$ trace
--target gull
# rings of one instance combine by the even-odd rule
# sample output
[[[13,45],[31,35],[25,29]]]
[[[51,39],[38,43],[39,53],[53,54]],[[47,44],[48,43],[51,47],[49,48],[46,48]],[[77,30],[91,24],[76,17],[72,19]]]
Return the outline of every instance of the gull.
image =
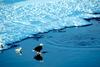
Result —
[[[4,47],[4,45],[2,44],[0,44],[0,49],[1,51]]]
[[[16,48],[15,50],[17,54],[22,55],[22,47],[18,47],[20,48]]]

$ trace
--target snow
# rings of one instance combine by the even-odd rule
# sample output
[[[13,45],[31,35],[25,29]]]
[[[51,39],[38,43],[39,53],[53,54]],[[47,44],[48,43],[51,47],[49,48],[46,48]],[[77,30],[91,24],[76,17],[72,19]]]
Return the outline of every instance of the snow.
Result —
[[[5,45],[13,42],[18,41],[27,37],[33,34],[36,34],[40,32],[46,32],[53,29],[58,29],[66,27],[75,26],[80,26],[87,25],[91,24],[91,23],[84,20],[83,18],[100,17],[100,15],[96,15],[92,13],[100,12],[100,1],[98,0],[49,0],[51,1],[43,0],[27,0],[25,1],[9,3],[4,2],[0,2],[0,34],[0,45],[2,42],[4,46]]]

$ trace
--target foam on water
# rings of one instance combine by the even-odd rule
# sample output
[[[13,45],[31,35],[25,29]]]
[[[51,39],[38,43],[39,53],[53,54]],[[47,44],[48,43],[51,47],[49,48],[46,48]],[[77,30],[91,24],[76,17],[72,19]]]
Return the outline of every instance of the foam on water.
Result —
[[[53,29],[58,29],[62,28],[66,26],[66,27],[75,26],[81,26],[90,24],[92,24],[82,19],[83,18],[100,17],[100,15],[95,15],[92,13],[100,12],[100,1],[98,0],[67,0],[49,0],[51,1],[43,0],[29,0],[18,2],[7,3],[2,1],[1,3],[0,1],[0,44],[1,44],[5,45],[13,42],[18,41],[31,35],[34,34],[41,32],[46,32]],[[5,47],[6,49],[6,46]]]

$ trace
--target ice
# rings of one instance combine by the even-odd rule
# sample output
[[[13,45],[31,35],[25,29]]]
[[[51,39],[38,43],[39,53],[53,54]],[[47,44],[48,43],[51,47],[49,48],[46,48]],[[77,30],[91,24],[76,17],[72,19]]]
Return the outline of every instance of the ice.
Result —
[[[15,2],[7,3],[7,2],[2,0],[0,3],[0,44],[1,44],[5,45],[13,42],[18,41],[29,36],[33,34],[36,34],[40,32],[46,32],[53,29],[58,29],[66,27],[75,26],[80,26],[87,25],[91,24],[91,23],[84,20],[83,18],[100,17],[100,14],[96,15],[92,13],[99,13],[100,11],[100,1],[98,0],[49,0],[51,1],[43,0],[24,0]]]

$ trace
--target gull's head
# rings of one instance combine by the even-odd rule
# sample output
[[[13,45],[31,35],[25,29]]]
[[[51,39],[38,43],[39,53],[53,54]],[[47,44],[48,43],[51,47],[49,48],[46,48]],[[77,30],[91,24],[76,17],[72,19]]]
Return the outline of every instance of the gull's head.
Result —
[[[20,52],[22,49],[22,47],[17,48],[15,50],[16,52]]]

